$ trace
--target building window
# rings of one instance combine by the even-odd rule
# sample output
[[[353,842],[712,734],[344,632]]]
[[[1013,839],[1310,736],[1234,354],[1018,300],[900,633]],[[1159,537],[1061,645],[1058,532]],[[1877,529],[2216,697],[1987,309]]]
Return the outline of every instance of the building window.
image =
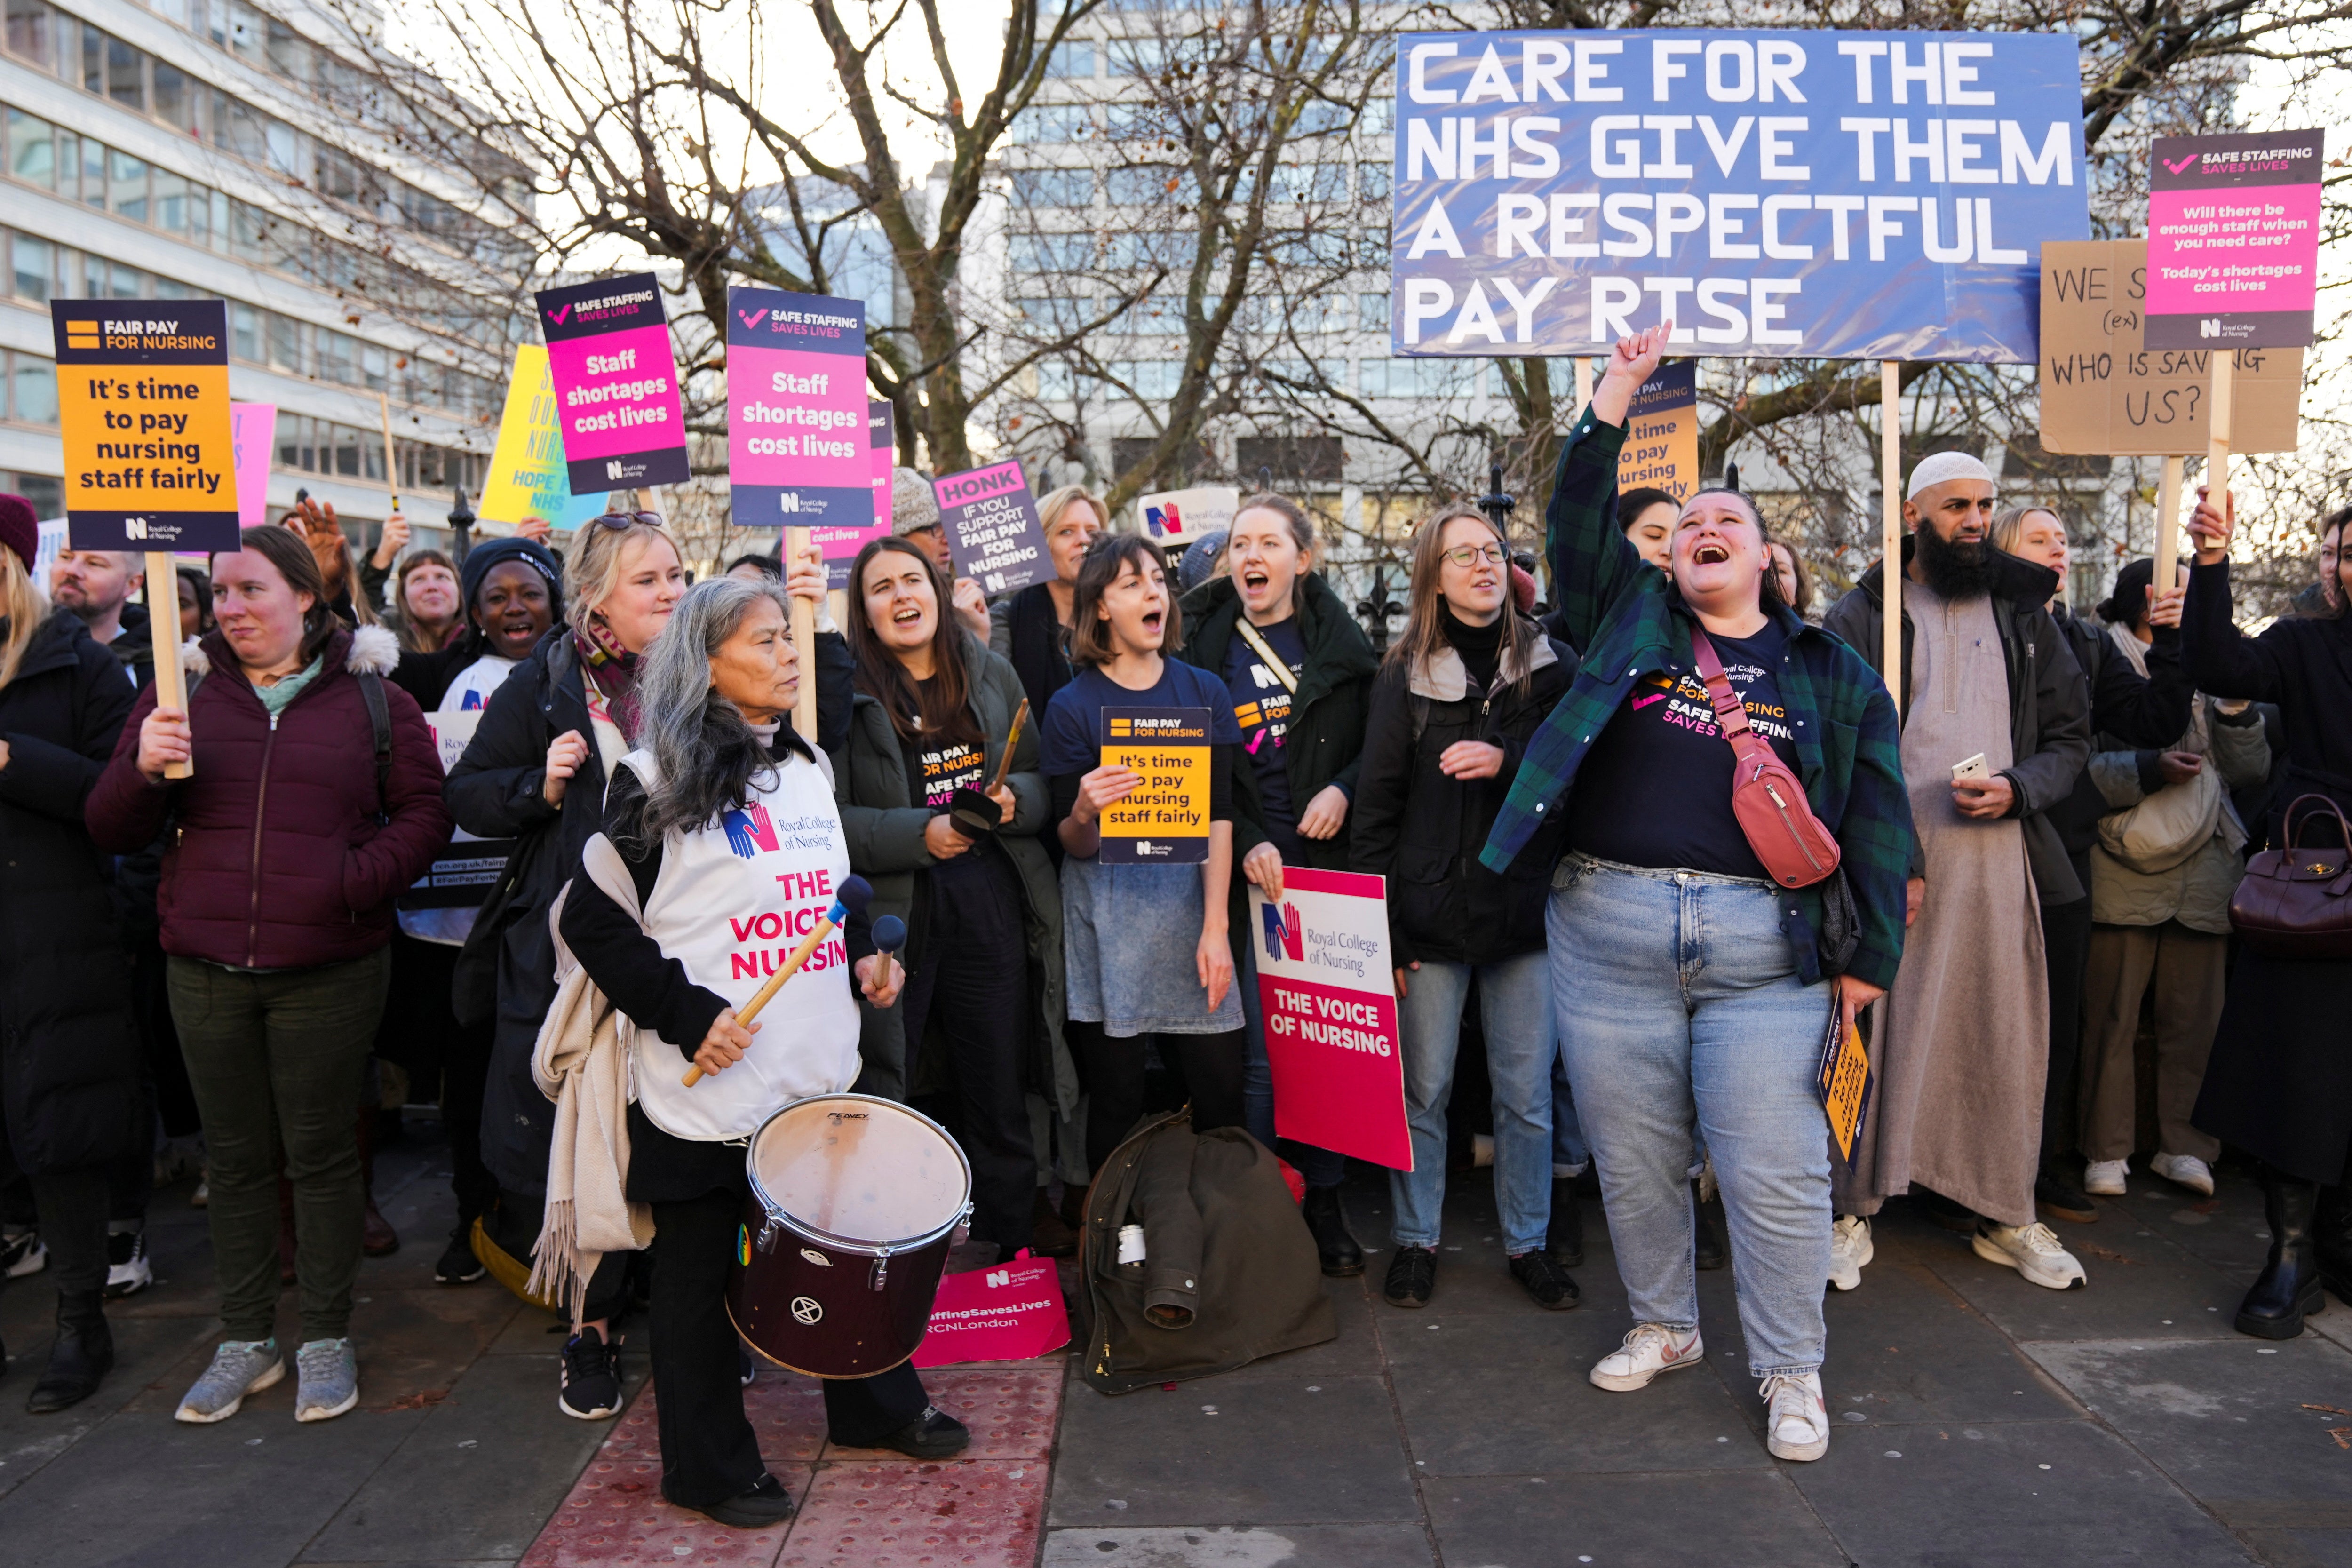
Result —
[[[56,144],[52,128],[45,121],[13,107],[7,112],[7,166],[13,177],[45,189],[56,188]]]
[[[1092,79],[1095,76],[1094,46],[1090,41],[1074,40],[1061,43],[1054,47],[1049,58],[1046,72],[1048,78],[1067,79]]]
[[[20,351],[12,355],[9,416],[19,423],[53,426],[58,421],[55,364],[51,360],[31,356]]]
[[[121,39],[106,37],[104,40],[107,58],[107,97],[123,108],[143,115],[148,110],[144,53]]]
[[[47,304],[51,298],[55,262],[54,247],[47,241],[19,234],[11,238],[13,287],[16,297],[38,304]]]
[[[180,68],[159,59],[152,62],[152,112],[156,119],[174,128],[193,132],[198,130],[196,116],[197,93]]]
[[[108,161],[109,206],[116,215],[132,222],[146,224],[149,215],[148,167],[143,161],[120,150],[111,150]]]
[[[9,52],[48,71],[56,68],[56,17],[43,0],[7,0],[5,41]]]

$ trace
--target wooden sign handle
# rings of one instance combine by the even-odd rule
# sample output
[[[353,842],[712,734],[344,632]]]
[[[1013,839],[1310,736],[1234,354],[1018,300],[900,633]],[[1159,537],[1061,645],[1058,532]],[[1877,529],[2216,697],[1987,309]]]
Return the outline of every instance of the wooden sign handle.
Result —
[[[1903,534],[1900,462],[1900,361],[1884,361],[1881,365],[1883,504],[1882,510],[1883,583],[1883,615],[1882,670],[1899,718],[1906,698],[1903,678],[1901,604],[1903,574],[1900,548]]]
[[[2155,531],[2155,571],[2152,582],[2159,592],[2168,590],[2176,583],[2180,527],[2180,505],[2185,458],[2179,455],[2164,458],[2160,473]]]
[[[794,729],[802,738],[814,747],[818,733],[815,665],[815,605],[795,596],[792,602],[791,630],[802,676],[793,720]],[[789,527],[783,530],[783,563],[787,576],[809,546],[812,531],[805,528]]]
[[[394,430],[387,395],[380,391],[379,403],[386,467],[386,479],[390,494],[390,512],[398,514],[403,510],[399,492],[399,470]]]
[[[174,556],[169,552],[149,552],[144,554],[146,595],[149,605],[157,707],[185,710],[186,702],[180,653],[182,637]],[[192,760],[168,763],[163,773],[166,780],[183,780],[193,776]]]
[[[2216,348],[2210,354],[2211,389],[2207,406],[2209,438],[2205,480],[2209,500],[2217,510],[2226,510],[2232,439],[2234,388],[2234,353]],[[2157,580],[2169,585],[2169,579],[2160,576]]]

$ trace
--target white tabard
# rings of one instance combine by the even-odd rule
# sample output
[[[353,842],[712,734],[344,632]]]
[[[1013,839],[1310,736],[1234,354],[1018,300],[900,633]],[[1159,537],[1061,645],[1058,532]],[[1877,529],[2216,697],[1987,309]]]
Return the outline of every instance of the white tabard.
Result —
[[[740,1010],[830,910],[851,865],[832,789],[815,763],[794,752],[782,759],[772,788],[755,787],[745,807],[726,812],[719,826],[666,835],[661,868],[644,912],[645,929],[692,979]],[[633,1062],[635,1095],[650,1121],[674,1136],[695,1141],[725,1141],[748,1135],[787,1101],[845,1089],[858,1074],[859,1019],[844,933],[834,931],[760,1014],[751,1048],[740,1062],[688,1088],[680,1082],[700,1041],[669,1042],[644,1029],[634,1032]],[[621,763],[649,784],[656,774],[650,753],[639,749]]]

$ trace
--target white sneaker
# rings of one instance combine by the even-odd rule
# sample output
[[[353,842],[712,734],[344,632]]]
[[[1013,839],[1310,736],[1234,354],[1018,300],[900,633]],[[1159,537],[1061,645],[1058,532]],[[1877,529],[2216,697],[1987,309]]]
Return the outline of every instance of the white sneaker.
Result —
[[[45,1246],[36,1231],[26,1230],[0,1238],[0,1277],[9,1279],[26,1278],[41,1271],[47,1267],[47,1257]]]
[[[1856,1289],[1861,1282],[1860,1270],[1873,1260],[1874,1253],[1869,1219],[1856,1215],[1838,1215],[1833,1221],[1828,1282],[1842,1292]]]
[[[1980,1222],[1972,1237],[1973,1251],[1983,1259],[2016,1268],[2027,1280],[2050,1289],[2083,1289],[2088,1281],[2079,1262],[2067,1251],[2046,1225],[2037,1222],[2022,1226],[2004,1226]]]
[[[2128,1173],[2128,1161],[2120,1159],[2109,1161],[2091,1161],[2087,1163],[2084,1185],[2086,1192],[2095,1196],[2118,1197],[2126,1195],[2126,1177]]]
[[[1595,1385],[1609,1391],[1628,1392],[1642,1389],[1662,1373],[1701,1363],[1705,1354],[1699,1331],[1694,1327],[1685,1339],[1665,1325],[1647,1322],[1637,1325],[1626,1337],[1620,1350],[1604,1357],[1595,1364],[1589,1377]]]
[[[2214,1192],[2214,1184],[2209,1165],[2199,1157],[2159,1152],[2150,1161],[2150,1168],[2155,1173],[2202,1196],[2210,1197]]]
[[[1775,1458],[1807,1462],[1823,1458],[1828,1447],[1830,1430],[1820,1376],[1816,1372],[1799,1374],[1780,1374],[1764,1379],[1759,1391],[1768,1403],[1768,1448]]]

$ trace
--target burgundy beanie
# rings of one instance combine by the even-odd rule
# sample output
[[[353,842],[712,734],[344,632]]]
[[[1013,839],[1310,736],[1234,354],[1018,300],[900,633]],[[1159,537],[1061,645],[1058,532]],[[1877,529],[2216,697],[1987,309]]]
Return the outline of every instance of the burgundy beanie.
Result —
[[[37,549],[38,531],[37,515],[31,504],[22,496],[0,491],[0,546],[14,551],[27,572],[31,571]]]

